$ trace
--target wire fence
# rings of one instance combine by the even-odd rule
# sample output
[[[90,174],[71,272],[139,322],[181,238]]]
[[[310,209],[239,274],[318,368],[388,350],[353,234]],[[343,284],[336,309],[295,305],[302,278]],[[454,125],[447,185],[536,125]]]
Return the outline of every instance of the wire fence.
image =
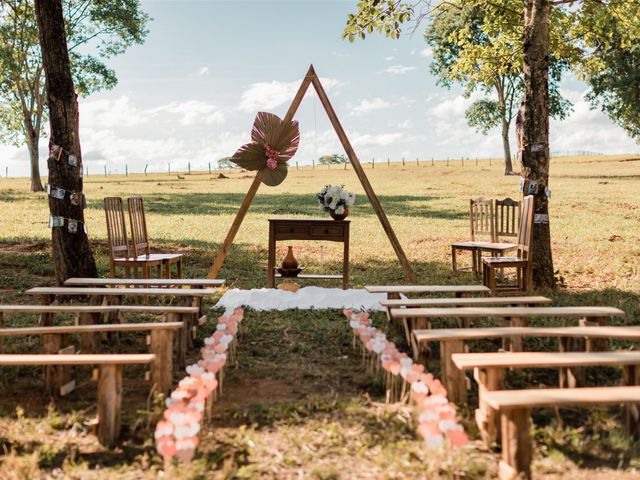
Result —
[[[97,166],[86,165],[83,170],[84,177],[100,175],[106,177],[110,175],[125,175],[134,174],[155,175],[164,173],[170,175],[188,175],[198,173],[216,174],[242,170],[238,167],[225,165],[220,167],[216,162],[209,162],[205,164],[193,164],[187,161],[186,170],[183,163],[179,164],[183,168],[177,168],[168,161],[166,168],[158,167],[150,169],[150,165],[145,163],[144,168],[130,168],[128,164],[113,165],[105,164],[101,168]],[[477,157],[463,157],[440,159],[434,157],[426,158],[411,158],[401,157],[397,159],[374,157],[370,159],[359,159],[363,168],[372,169],[384,167],[427,166],[436,166],[459,167],[489,165],[504,165],[504,157],[481,158]],[[312,158],[309,162],[309,160],[290,162],[288,168],[298,170],[302,168],[321,169],[337,169],[341,168],[345,170],[352,168],[349,161],[336,163],[320,162]],[[551,158],[578,156],[601,156],[606,154],[585,150],[561,151],[551,152]],[[9,178],[9,168],[7,165],[4,169],[4,178]],[[512,159],[513,166],[516,167],[517,161],[515,154]],[[16,179],[23,175],[16,175]]]

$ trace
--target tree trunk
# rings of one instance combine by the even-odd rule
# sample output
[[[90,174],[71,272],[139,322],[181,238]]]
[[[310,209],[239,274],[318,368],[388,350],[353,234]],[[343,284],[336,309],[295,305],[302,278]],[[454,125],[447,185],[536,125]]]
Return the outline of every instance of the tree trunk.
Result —
[[[63,227],[52,227],[52,247],[57,283],[62,284],[68,277],[97,277],[97,270],[87,235],[84,229],[84,218],[82,201],[71,204],[71,192],[82,194],[83,189],[81,152],[79,137],[79,116],[77,99],[71,74],[61,0],[35,0],[35,9],[39,30],[39,36],[45,74],[50,124],[49,156],[48,160],[49,184],[54,187],[63,188],[66,192],[63,199],[49,197],[49,209],[52,216],[65,218]],[[69,219],[77,221],[77,232],[71,232]],[[78,165],[71,165],[68,158],[72,155],[76,157]],[[60,156],[57,147],[61,147]]]
[[[509,139],[509,123],[507,120],[507,109],[503,85],[499,79],[495,84],[497,93],[500,112],[500,118],[501,122],[504,157],[505,159],[505,175],[511,175],[513,172]]]
[[[509,139],[509,125],[504,117],[501,119],[502,131],[503,148],[504,152],[505,164],[505,175],[513,175],[513,169],[511,157],[511,153]]]
[[[548,185],[550,160],[549,149],[549,110],[548,87],[549,65],[549,18],[551,7],[550,0],[525,0],[524,51],[524,104],[523,119],[524,149],[522,157],[522,173],[525,179],[524,186],[524,193],[535,193],[532,251],[533,283],[536,288],[551,288],[555,286],[548,211],[548,201],[546,190]]]
[[[39,132],[36,132],[32,125],[29,123],[25,123],[26,135],[26,141],[30,157],[31,175],[31,192],[37,192],[44,191],[40,175],[39,162],[39,152],[38,148]]]

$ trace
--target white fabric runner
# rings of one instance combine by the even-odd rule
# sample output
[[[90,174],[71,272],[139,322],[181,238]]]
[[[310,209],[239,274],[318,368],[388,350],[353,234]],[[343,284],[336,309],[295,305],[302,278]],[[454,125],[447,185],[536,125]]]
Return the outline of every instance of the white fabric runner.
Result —
[[[384,309],[378,302],[386,298],[386,294],[372,294],[363,289],[352,289],[344,290],[337,288],[326,288],[310,286],[301,288],[296,292],[291,292],[278,289],[269,289],[265,288],[248,290],[232,289],[227,291],[213,308],[225,308],[226,315],[230,313],[237,307],[245,307],[260,311],[296,309],[338,309],[349,308],[370,311],[383,311]]]

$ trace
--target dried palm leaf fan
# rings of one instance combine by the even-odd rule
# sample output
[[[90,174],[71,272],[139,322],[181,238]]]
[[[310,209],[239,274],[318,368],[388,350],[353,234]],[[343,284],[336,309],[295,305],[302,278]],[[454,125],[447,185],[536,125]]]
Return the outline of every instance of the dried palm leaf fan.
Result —
[[[252,171],[261,171],[261,181],[268,186],[276,186],[283,182],[288,172],[288,162],[295,154],[298,148],[300,139],[299,125],[297,121],[284,121],[274,114],[260,111],[256,116],[251,133],[252,142],[244,145],[237,150],[230,160],[243,168]]]

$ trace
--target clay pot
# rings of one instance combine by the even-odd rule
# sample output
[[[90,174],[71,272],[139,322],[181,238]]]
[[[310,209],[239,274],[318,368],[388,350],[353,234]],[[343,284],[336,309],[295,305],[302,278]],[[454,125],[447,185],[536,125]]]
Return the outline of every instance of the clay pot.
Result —
[[[283,270],[294,270],[298,269],[299,265],[297,260],[293,254],[292,247],[288,245],[288,250],[287,255],[283,258],[281,266]]]
[[[348,216],[349,212],[348,207],[344,207],[344,211],[342,214],[338,214],[333,210],[329,210],[330,216],[335,220],[343,220]]]

